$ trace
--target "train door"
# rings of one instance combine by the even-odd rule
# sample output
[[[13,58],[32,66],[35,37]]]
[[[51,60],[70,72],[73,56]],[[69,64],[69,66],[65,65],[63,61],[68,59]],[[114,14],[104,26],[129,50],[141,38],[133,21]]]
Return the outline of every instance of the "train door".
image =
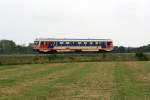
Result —
[[[97,49],[101,49],[101,47],[100,42],[96,42]]]
[[[101,42],[101,48],[106,48],[106,42]]]
[[[48,48],[48,42],[42,41],[41,40],[40,47],[40,48],[44,49]]]
[[[48,48],[54,48],[54,42],[49,42],[48,44]]]

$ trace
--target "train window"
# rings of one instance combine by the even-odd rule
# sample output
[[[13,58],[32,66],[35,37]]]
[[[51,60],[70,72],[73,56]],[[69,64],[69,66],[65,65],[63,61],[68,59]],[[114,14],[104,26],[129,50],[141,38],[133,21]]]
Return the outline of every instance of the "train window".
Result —
[[[66,46],[66,42],[63,42],[62,46]]]
[[[84,42],[81,42],[81,46],[85,46]]]
[[[61,46],[60,42],[57,42],[57,46]]]
[[[69,42],[66,42],[66,46],[69,46]]]
[[[73,42],[69,42],[69,46],[73,46]]]
[[[74,46],[79,46],[78,42],[74,42]]]
[[[60,44],[63,44],[63,42],[60,42]]]
[[[93,41],[92,46],[96,46],[96,43],[94,42]]]
[[[101,46],[100,44],[102,43],[100,42],[98,42],[98,46]]]
[[[56,45],[56,42],[53,42],[54,45]]]
[[[46,42],[45,41],[45,45],[48,45],[50,43]]]
[[[66,44],[69,44],[69,42],[66,42]]]
[[[78,42],[78,44],[81,44],[81,42]]]
[[[41,45],[44,45],[44,42],[42,40]]]
[[[90,42],[87,42],[86,46],[90,46]]]
[[[57,46],[57,44],[58,43],[54,42],[54,46]]]
[[[95,46],[98,46],[98,42],[95,42]]]
[[[101,42],[101,46],[102,48],[106,48],[106,42]]]
[[[39,41],[35,41],[34,44],[35,45],[39,45]]]

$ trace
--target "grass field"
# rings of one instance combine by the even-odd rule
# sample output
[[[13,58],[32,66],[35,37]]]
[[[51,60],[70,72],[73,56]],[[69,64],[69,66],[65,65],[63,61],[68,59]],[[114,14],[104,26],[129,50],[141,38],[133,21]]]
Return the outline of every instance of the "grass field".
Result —
[[[150,62],[146,61],[140,62],[137,61],[133,62],[94,62],[62,63],[41,64],[21,65],[4,65],[0,66],[0,100],[150,100]]]

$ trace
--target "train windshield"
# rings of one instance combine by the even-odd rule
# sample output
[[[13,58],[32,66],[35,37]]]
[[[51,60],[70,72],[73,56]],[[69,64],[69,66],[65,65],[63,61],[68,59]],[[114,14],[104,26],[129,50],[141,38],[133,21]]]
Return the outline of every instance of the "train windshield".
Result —
[[[39,45],[39,41],[35,41],[34,44],[35,45]]]
[[[106,45],[112,46],[114,44],[110,41],[106,43],[108,44]]]

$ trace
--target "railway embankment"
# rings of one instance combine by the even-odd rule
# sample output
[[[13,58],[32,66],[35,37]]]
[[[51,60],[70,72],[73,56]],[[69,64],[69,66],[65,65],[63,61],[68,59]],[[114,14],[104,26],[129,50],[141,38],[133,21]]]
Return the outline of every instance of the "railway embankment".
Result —
[[[150,61],[150,53],[61,53],[57,54],[57,53],[55,54],[32,54],[16,55],[0,55],[0,65],[10,65],[27,64],[34,64],[51,63],[57,63],[74,62],[94,62],[111,61]]]

